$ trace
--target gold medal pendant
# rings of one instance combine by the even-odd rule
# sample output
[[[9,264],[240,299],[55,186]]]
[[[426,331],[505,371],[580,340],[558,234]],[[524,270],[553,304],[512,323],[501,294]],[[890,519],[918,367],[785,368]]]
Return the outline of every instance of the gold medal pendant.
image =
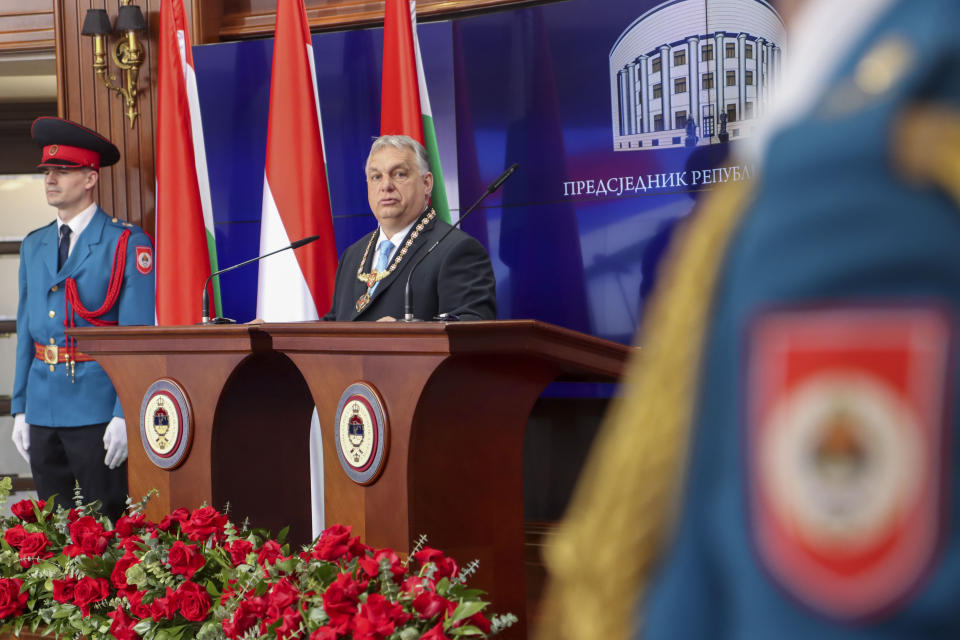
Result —
[[[361,312],[367,307],[370,302],[371,298],[368,290],[356,301],[355,306],[357,312]]]

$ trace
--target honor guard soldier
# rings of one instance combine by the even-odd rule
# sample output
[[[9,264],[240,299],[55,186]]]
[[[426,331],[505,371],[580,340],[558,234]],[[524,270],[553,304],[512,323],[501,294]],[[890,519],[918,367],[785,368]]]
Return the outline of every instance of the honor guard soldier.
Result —
[[[32,125],[32,137],[43,149],[39,168],[43,170],[47,203],[57,209],[57,220],[25,236],[20,253],[16,372],[12,400],[14,419],[13,440],[21,455],[30,463],[38,495],[43,499],[55,494],[58,505],[69,509],[77,482],[86,501],[101,500],[104,512],[116,519],[123,511],[127,494],[127,439],[125,419],[111,381],[98,363],[77,349],[76,343],[65,335],[65,329],[76,326],[149,325],[154,323],[154,283],[152,242],[140,228],[107,215],[93,200],[101,169],[119,161],[119,151],[111,142],[93,130],[60,118],[40,117]]]
[[[836,640],[877,638],[899,640],[960,638],[960,376],[960,339],[960,102],[960,4],[955,0],[805,0],[791,25],[789,65],[764,124],[752,141],[759,176],[752,185],[729,184],[711,194],[670,257],[642,332],[642,353],[627,374],[623,391],[596,442],[565,523],[546,555],[552,577],[541,638],[597,639]]]

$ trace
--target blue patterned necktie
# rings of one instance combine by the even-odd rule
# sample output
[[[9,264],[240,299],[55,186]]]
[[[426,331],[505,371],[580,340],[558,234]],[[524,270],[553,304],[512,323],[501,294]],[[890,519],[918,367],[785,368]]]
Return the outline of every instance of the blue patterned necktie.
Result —
[[[379,273],[385,271],[388,267],[390,254],[395,245],[388,239],[385,239],[379,246],[377,252],[377,258],[375,266],[375,270]],[[380,284],[378,280],[371,289],[370,294],[372,295]]]
[[[58,248],[58,270],[61,270],[68,257],[69,253],[71,228],[68,225],[64,224],[60,226],[60,236]]]

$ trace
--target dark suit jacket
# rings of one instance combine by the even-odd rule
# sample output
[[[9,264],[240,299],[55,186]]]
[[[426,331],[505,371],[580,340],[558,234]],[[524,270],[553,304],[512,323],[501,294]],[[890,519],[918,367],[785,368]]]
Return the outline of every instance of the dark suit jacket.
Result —
[[[411,285],[414,316],[421,320],[431,320],[440,313],[454,314],[462,320],[492,320],[496,318],[495,280],[489,256],[483,246],[470,235],[456,228],[417,268]],[[366,284],[357,278],[357,269],[371,235],[379,233],[379,228],[364,236],[345,251],[338,264],[332,308],[322,319],[341,321],[374,321],[384,316],[403,317],[405,283],[414,264],[451,226],[435,218],[412,244],[406,255],[392,274],[380,282],[368,306],[361,312],[356,312],[355,303],[366,291]],[[369,273],[376,251],[371,247],[363,269],[364,273]]]

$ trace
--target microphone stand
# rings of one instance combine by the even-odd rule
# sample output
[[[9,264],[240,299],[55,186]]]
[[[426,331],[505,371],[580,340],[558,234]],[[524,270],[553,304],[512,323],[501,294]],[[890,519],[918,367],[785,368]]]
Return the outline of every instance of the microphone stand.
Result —
[[[500,188],[505,181],[518,169],[518,163],[514,163],[499,176],[486,190],[446,232],[424,253],[418,258],[409,271],[404,290],[404,315],[400,322],[419,322],[412,312],[412,293],[411,284],[414,271],[433,250],[476,209],[481,202]]]
[[[202,317],[201,324],[205,325],[214,324],[235,324],[234,320],[223,317],[216,317],[211,319],[209,315],[209,298],[207,286],[212,278],[283,251],[290,249],[296,249],[319,239],[320,235],[315,235],[294,242],[289,245],[215,272],[206,278],[203,286],[202,297]]]

